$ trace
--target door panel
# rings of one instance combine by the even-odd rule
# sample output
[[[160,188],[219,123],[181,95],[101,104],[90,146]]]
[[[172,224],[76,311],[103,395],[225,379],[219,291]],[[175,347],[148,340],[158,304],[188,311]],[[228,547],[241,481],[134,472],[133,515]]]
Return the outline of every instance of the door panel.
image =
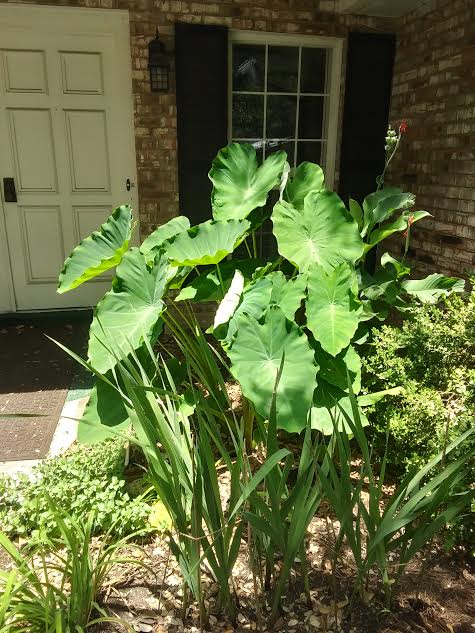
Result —
[[[110,187],[108,141],[107,137],[106,116],[104,111],[76,111],[65,111],[68,136],[68,144],[73,192],[90,191],[97,191],[110,192]]]
[[[8,109],[11,145],[15,164],[17,194],[27,193],[52,192],[57,192],[57,175],[54,151],[53,134],[51,116],[51,111],[43,109]]]
[[[20,218],[23,250],[27,272],[27,280],[29,284],[38,283],[56,283],[58,272],[62,266],[64,255],[61,221],[61,212],[59,207],[40,206],[18,207]],[[47,257],[45,257],[45,244],[49,244]]]
[[[28,92],[47,93],[46,74],[46,64],[44,51],[20,51],[11,50],[9,51],[4,51],[4,65],[6,88],[7,92],[13,93],[18,92]]]
[[[2,201],[16,308],[22,310],[93,306],[110,285],[110,275],[106,275],[65,295],[56,294],[57,279],[64,260],[77,243],[102,224],[115,206],[126,203],[138,208],[136,187],[127,192],[126,180],[136,181],[132,110],[131,105],[130,58],[127,54],[128,24],[121,12],[107,10],[100,12],[103,20],[100,33],[96,33],[89,11],[43,7],[22,7],[0,9],[0,178],[15,178],[18,203]],[[44,12],[52,14],[52,23],[43,20]],[[112,19],[112,25],[107,29],[107,19]],[[5,305],[4,297],[0,297],[0,306]]]

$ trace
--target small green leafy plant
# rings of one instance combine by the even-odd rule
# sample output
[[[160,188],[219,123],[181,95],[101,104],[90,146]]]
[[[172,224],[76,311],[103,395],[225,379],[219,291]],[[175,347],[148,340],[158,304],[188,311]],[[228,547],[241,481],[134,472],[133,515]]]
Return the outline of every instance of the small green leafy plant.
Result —
[[[406,320],[400,328],[387,326],[373,332],[372,341],[363,359],[364,381],[368,389],[388,389],[397,385],[404,385],[404,393],[376,403],[369,415],[375,448],[381,456],[386,451],[386,430],[388,429],[387,459],[389,472],[394,476],[398,476],[416,466],[423,466],[459,435],[475,426],[475,290],[465,296],[452,295],[443,299],[439,304],[414,306],[406,315]],[[475,548],[475,534],[473,528],[473,515],[468,514],[453,532]],[[464,485],[466,489],[475,481],[475,465],[468,470]]]
[[[124,444],[122,440],[112,439],[90,446],[78,446],[62,456],[48,459],[38,465],[29,476],[12,477],[4,476],[0,479],[0,529],[7,534],[25,537],[45,538],[52,536],[58,525],[50,501],[79,521],[91,511],[95,511],[94,532],[106,532],[113,529],[119,537],[146,528],[150,507],[142,496],[134,498],[128,494],[124,478]]]

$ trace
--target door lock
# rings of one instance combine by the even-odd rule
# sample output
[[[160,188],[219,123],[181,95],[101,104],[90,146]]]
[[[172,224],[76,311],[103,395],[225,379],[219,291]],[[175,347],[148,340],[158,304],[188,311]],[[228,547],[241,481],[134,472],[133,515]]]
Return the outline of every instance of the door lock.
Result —
[[[129,177],[128,179],[127,177],[126,184],[126,190],[129,191],[133,188],[135,187],[135,183],[130,181]]]
[[[3,178],[4,194],[4,201],[7,203],[17,203],[17,197],[15,185],[14,178],[8,177],[10,178]]]

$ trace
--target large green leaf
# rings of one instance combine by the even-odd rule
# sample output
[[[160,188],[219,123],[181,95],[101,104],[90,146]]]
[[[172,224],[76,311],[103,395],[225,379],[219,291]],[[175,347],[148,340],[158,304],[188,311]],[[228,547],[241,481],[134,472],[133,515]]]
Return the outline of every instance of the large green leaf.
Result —
[[[111,429],[115,432],[126,430],[130,422],[121,396],[114,388],[102,380],[98,379],[91,392],[90,397],[78,426],[78,442],[86,444],[93,444],[114,436],[114,434]]]
[[[306,196],[303,211],[299,211],[289,203],[284,201],[276,203],[272,216],[275,236],[277,240],[279,253],[284,257],[296,264],[301,272],[309,270],[315,264],[319,264],[329,271],[344,260],[353,263],[361,257],[363,253],[364,245],[359,233],[357,224],[349,214],[340,198],[334,193],[324,190],[319,192],[312,191]]]
[[[196,276],[187,286],[182,289],[174,301],[180,301],[192,299],[196,302],[211,301],[220,301],[223,297],[223,290],[221,286],[221,282],[215,267]],[[248,259],[244,260],[233,260],[225,261],[220,264],[220,272],[225,292],[229,289],[235,270],[240,270],[246,281],[250,280],[254,272],[266,263],[266,259]]]
[[[284,195],[284,199],[298,209],[302,210],[304,206],[304,201],[307,194],[311,191],[320,191],[324,186],[324,173],[320,166],[316,164],[308,162],[302,162],[296,169],[291,177],[290,176],[285,189]]]
[[[174,266],[196,266],[200,265],[217,264],[233,251],[243,240],[250,225],[247,220],[211,220],[199,224],[177,235],[164,243],[168,257]]]
[[[257,412],[264,418],[268,418],[277,375],[284,355],[284,363],[277,391],[276,409],[278,426],[290,432],[298,432],[305,428],[312,401],[317,369],[314,360],[314,354],[305,335],[296,324],[288,321],[280,308],[271,305],[262,323],[247,315],[241,315],[235,340],[228,354],[232,363],[231,370],[236,379],[240,382],[244,396],[253,403]]]
[[[117,269],[113,289],[106,294],[97,306],[90,330],[88,355],[91,365],[103,374],[115,365],[115,355],[122,357],[128,355],[132,349],[138,349],[145,339],[149,339],[164,308],[163,296],[167,282],[168,262],[162,253],[158,253],[153,264],[148,266],[144,255],[136,248],[132,248],[123,258]]]
[[[81,241],[66,260],[63,269],[60,274],[57,292],[61,294],[77,287],[83,283],[118,265],[129,246],[132,230],[132,210],[130,206],[126,205],[117,208],[101,227],[99,231],[95,231],[88,237]]]
[[[272,289],[272,284],[269,278],[263,277],[254,281],[245,288],[242,294],[242,299],[230,318],[229,322],[224,326],[213,331],[216,337],[226,343],[226,345],[231,345],[238,328],[240,317],[245,314],[251,316],[256,320],[260,319],[269,305]]]
[[[351,345],[346,349],[342,350],[335,358],[323,350],[317,342],[315,352],[315,358],[320,368],[317,377],[318,379],[322,378],[327,382],[337,387],[346,392],[348,389],[348,373],[352,382],[352,386],[353,392],[357,394],[361,388],[361,359],[355,350]]]
[[[311,420],[312,428],[321,432],[326,435],[330,435],[334,432],[335,426],[341,431],[351,434],[352,432],[342,412],[342,409],[353,420],[353,415],[350,397],[343,391],[321,379],[319,379],[314,395],[313,405],[311,409]],[[360,408],[360,415],[363,427],[369,424],[367,418]]]
[[[209,175],[213,185],[211,198],[213,217],[221,220],[246,218],[249,213],[258,207],[264,206],[267,200],[268,192],[279,184],[281,175],[286,161],[286,153],[282,151],[272,153],[259,168],[255,151],[251,144],[232,143],[220,150],[213,162]]]
[[[270,299],[270,303],[278,306],[283,310],[285,315],[289,320],[293,321],[296,312],[300,306],[301,302],[304,297],[307,283],[307,276],[302,274],[297,275],[294,279],[287,280],[284,274],[280,271],[268,273],[267,278],[271,280],[272,284],[272,293]]]
[[[173,218],[153,231],[143,242],[140,247],[140,251],[146,255],[147,255],[154,249],[161,247],[165,241],[184,231],[188,230],[190,227],[190,222],[186,216],[180,216]]]
[[[333,356],[335,356],[350,344],[358,326],[361,309],[361,305],[357,298],[358,286],[356,274],[347,263],[342,263],[328,274],[321,266],[315,266],[310,272],[308,281],[307,322],[309,328],[324,350]]]
[[[419,280],[407,280],[402,282],[402,287],[405,292],[417,298],[424,303],[436,303],[442,296],[446,296],[454,292],[464,292],[465,283],[463,279],[451,277],[447,277],[441,274],[435,273],[423,279]]]

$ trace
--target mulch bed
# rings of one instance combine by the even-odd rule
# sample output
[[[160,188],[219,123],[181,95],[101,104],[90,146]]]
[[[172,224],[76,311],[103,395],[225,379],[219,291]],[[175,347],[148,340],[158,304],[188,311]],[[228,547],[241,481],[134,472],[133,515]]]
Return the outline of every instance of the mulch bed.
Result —
[[[328,540],[325,520],[317,516],[310,526],[308,548],[311,571],[312,608],[308,607],[299,578],[295,577],[283,604],[282,615],[272,630],[290,633],[310,633],[320,631],[350,633],[475,633],[475,567],[473,562],[460,556],[449,556],[436,549],[426,553],[429,557],[421,576],[422,557],[414,561],[404,574],[390,613],[385,610],[382,597],[376,592],[368,592],[368,603],[364,604],[359,597],[348,603],[355,571],[349,559],[343,569],[337,570],[335,587],[332,581],[331,566],[331,551]],[[184,619],[181,606],[182,584],[175,561],[170,557],[166,543],[158,538],[144,547],[142,559],[155,570],[155,575],[141,569],[124,566],[112,581],[103,598],[108,610],[127,621],[138,631],[158,633],[197,633],[199,629],[198,613],[194,606],[189,608]],[[244,546],[236,565],[235,582],[239,599],[238,621],[235,629],[228,620],[212,609],[220,589],[205,573],[206,603],[212,615],[205,630],[214,633],[223,633],[257,631],[267,632],[264,612],[262,629],[259,625],[254,599],[252,577],[247,562],[247,553]],[[118,625],[100,625],[94,633],[110,633],[126,630]]]

